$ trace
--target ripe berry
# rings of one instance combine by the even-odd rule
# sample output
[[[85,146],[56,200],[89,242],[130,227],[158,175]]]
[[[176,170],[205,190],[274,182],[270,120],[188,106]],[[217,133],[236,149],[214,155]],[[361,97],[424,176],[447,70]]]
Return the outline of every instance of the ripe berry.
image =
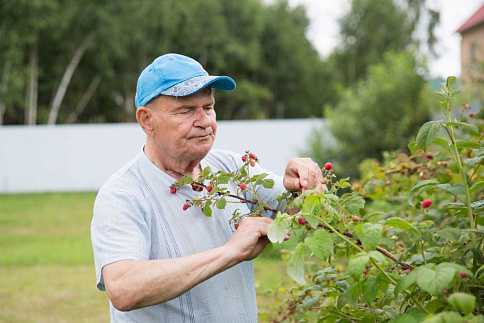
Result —
[[[474,116],[473,112],[472,114],[471,112],[469,115],[470,118],[473,118]]]
[[[256,159],[256,157],[253,153],[249,153],[249,157],[252,159]]]
[[[299,224],[304,225],[306,222],[305,218],[301,217],[297,217],[299,218],[297,219]]]
[[[325,170],[330,171],[332,169],[333,165],[329,162],[327,162],[324,166],[324,168]]]
[[[254,167],[255,165],[255,161],[251,161],[250,164],[250,166]]]
[[[245,190],[246,188],[246,184],[244,183],[242,183],[238,186],[240,186],[241,190]]]
[[[175,194],[177,190],[176,189],[176,188],[172,186],[171,188],[170,186],[170,190],[171,194]]]
[[[237,230],[239,226],[239,224],[238,223],[234,224],[235,231],[236,230]]]
[[[193,183],[190,185],[192,186],[192,190],[197,191],[198,191],[198,185],[197,185]]]
[[[422,202],[421,204],[423,208],[427,208],[431,206],[432,202],[432,200],[431,199],[427,199],[423,201]]]
[[[209,186],[206,187],[206,188],[209,194],[212,190],[213,188],[213,187],[209,185]]]
[[[247,161],[247,156],[245,155],[243,156],[242,157],[242,161],[245,162]]]
[[[187,204],[185,204],[184,203],[183,208],[184,211],[188,209],[189,207],[189,205]]]
[[[464,272],[459,272],[459,276],[462,278],[466,278],[467,276],[468,275]]]
[[[202,192],[203,190],[203,186],[199,186],[198,191]]]

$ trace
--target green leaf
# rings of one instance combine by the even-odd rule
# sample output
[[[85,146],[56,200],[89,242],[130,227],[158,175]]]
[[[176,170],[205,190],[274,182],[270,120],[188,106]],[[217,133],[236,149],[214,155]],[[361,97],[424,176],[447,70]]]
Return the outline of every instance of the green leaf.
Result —
[[[306,284],[304,276],[304,258],[306,251],[306,246],[304,243],[300,242],[297,246],[288,263],[287,272],[290,277],[298,283],[302,285]]]
[[[337,308],[341,310],[347,303],[348,302],[345,294],[340,294],[339,298],[338,296],[337,305],[336,303]]]
[[[408,147],[412,154],[414,154],[419,148],[416,143],[417,142],[410,142],[408,145]]]
[[[317,228],[320,222],[321,210],[320,198],[316,195],[310,195],[305,198],[302,208],[301,212],[304,213],[308,213],[304,215],[304,217],[308,223],[309,223],[312,228]]]
[[[199,174],[199,178],[202,178],[207,176],[211,174],[211,172],[212,172],[210,167],[209,166],[205,166],[207,167],[204,167],[202,171]]]
[[[403,276],[397,283],[394,289],[394,295],[396,296],[411,285],[415,283],[417,281],[418,275],[419,272],[422,267],[418,267],[411,272],[411,273],[406,276]]]
[[[426,319],[423,323],[462,323],[465,321],[464,320],[459,313],[453,312],[445,311]]]
[[[484,148],[481,148],[474,151],[475,156],[479,156],[484,155]]]
[[[333,254],[334,236],[328,232],[323,230],[316,230],[311,237],[306,238],[304,242],[306,245],[315,256],[323,260],[327,260],[329,256]]]
[[[221,198],[217,200],[215,204],[217,208],[221,209],[225,209],[226,205],[226,200],[225,198]]]
[[[420,129],[417,135],[416,141],[417,147],[421,148],[425,151],[426,151],[428,147],[432,144],[439,134],[442,128],[442,124],[438,121],[430,121],[426,123],[420,128]]]
[[[470,167],[473,167],[477,165],[482,163],[484,159],[484,156],[479,156],[475,157],[466,159],[463,160],[463,164]]]
[[[449,296],[448,301],[450,305],[466,314],[470,313],[474,310],[475,306],[476,298],[475,296],[470,294],[458,292],[456,292]]]
[[[410,308],[409,310],[402,315],[398,316],[398,317],[391,320],[387,323],[419,323],[423,321],[427,315],[426,313],[421,310],[413,308]]]
[[[480,189],[484,187],[484,181],[480,181],[482,182],[475,183],[469,188],[469,192],[472,193],[475,191]]]
[[[455,263],[446,262],[442,262],[436,267],[445,268],[451,268],[455,270],[457,272],[466,272],[469,277],[473,277],[474,275],[471,270],[467,269],[465,266]]]
[[[437,231],[436,234],[441,239],[446,241],[448,240],[457,241],[460,239],[462,232],[462,230],[457,228],[447,227]]]
[[[289,226],[287,219],[283,217],[281,212],[278,212],[275,220],[270,223],[267,230],[269,240],[273,243],[279,243],[283,242],[287,234]]]
[[[369,255],[371,259],[373,259],[378,263],[382,263],[382,264],[386,263],[387,259],[381,252],[374,250],[372,251],[371,251],[367,254]]]
[[[420,235],[419,231],[415,228],[410,225],[406,220],[396,217],[395,217],[388,219],[385,223],[385,225],[401,229],[408,232],[412,233],[412,235],[416,236]]]
[[[274,180],[272,179],[266,179],[262,181],[262,186],[267,189],[270,189],[274,187]]]
[[[446,149],[449,149],[451,143],[447,140],[443,138],[437,137],[432,144],[440,146]]]
[[[368,223],[361,224],[355,227],[356,232],[363,245],[370,250],[375,250],[380,240],[382,235],[383,227],[381,224],[375,224],[366,222]]]
[[[341,198],[341,204],[345,204],[345,210],[351,214],[358,214],[360,209],[364,208],[365,203],[364,199],[355,192],[353,192],[349,194],[348,193],[344,194]]]
[[[432,295],[441,295],[442,291],[441,288],[448,288],[456,272],[455,268],[447,267],[442,267],[436,266],[435,270],[429,267],[424,266],[419,272],[419,275],[417,279],[417,283],[422,289],[426,291]]]
[[[203,213],[204,211],[205,216],[210,217],[212,216],[212,210],[210,206],[209,205],[205,205],[203,208]]]
[[[356,306],[358,302],[358,298],[362,293],[362,287],[361,282],[357,281],[349,286],[345,293],[345,296],[348,303],[352,306]]]
[[[376,297],[379,290],[379,284],[378,286],[377,276],[367,276],[367,278],[364,282],[363,289],[363,295],[364,299],[367,304],[371,304]]]
[[[436,185],[440,184],[435,180],[425,180],[418,183],[412,187],[409,193],[408,200],[409,205],[414,206],[412,199],[415,193],[419,190],[425,187],[428,189],[429,185],[432,188]]]
[[[472,141],[460,141],[455,143],[458,148],[470,148],[479,149],[480,147],[481,146],[477,143]]]
[[[481,200],[477,201],[473,202],[472,201],[471,206],[474,212],[476,212],[476,213],[480,211],[484,208],[484,200]]]
[[[366,253],[360,253],[355,256],[349,260],[348,265],[348,274],[356,280],[360,280],[361,277],[370,259],[369,255]]]
[[[446,86],[449,91],[456,83],[457,79],[455,76],[448,76],[446,82]]]
[[[446,125],[447,127],[451,126],[456,127],[462,127],[469,131],[471,134],[475,135],[479,135],[479,132],[477,126],[473,124],[470,124],[462,122],[447,122]]]
[[[454,185],[447,183],[443,184],[441,184],[435,185],[435,188],[443,190],[455,196],[460,195],[465,195],[466,193],[466,186],[462,184],[456,184]]]

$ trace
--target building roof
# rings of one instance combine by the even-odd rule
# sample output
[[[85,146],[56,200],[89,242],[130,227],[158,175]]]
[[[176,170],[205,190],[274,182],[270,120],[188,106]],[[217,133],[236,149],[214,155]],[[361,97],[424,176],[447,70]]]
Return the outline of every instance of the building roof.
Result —
[[[461,33],[470,29],[476,26],[484,23],[484,4],[462,25],[457,31],[457,32]]]

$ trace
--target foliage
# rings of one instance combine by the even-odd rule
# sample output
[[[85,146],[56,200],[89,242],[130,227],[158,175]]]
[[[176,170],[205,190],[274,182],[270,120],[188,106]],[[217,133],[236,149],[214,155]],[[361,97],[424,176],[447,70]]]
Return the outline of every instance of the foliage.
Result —
[[[330,122],[329,128],[337,143],[333,145],[319,136],[312,136],[312,151],[332,160],[344,174],[357,177],[356,169],[358,164],[366,158],[374,158],[382,161],[383,152],[404,148],[411,137],[415,135],[420,125],[429,119],[431,106],[425,80],[415,72],[417,66],[414,58],[408,53],[403,52],[398,53],[388,52],[381,63],[371,66],[367,80],[359,82],[355,90],[347,89],[340,92],[340,101],[336,106],[327,108],[327,115]],[[320,162],[325,161],[315,158]]]
[[[239,196],[243,202],[256,203],[255,216],[264,208],[278,214],[268,229],[268,237],[274,243],[281,242],[289,229],[298,241],[288,260],[287,273],[302,286],[292,290],[290,298],[285,301],[272,321],[281,322],[319,321],[324,322],[401,322],[409,320],[415,322],[484,322],[483,294],[484,290],[483,225],[484,214],[483,201],[484,174],[482,170],[484,150],[481,144],[484,127],[483,121],[465,116],[458,120],[451,120],[451,98],[461,91],[453,88],[457,79],[450,77],[442,85],[440,107],[445,117],[445,121],[430,121],[421,127],[414,142],[409,145],[412,156],[402,154],[393,159],[387,159],[382,167],[376,160],[363,163],[364,176],[361,182],[354,183],[351,192],[341,193],[351,186],[347,178],[337,179],[332,169],[323,169],[328,192],[307,191],[298,196],[282,196],[289,210],[295,207],[300,211],[294,214],[271,209],[253,193],[256,200],[250,202]],[[255,183],[251,190],[256,193],[257,185],[265,186],[262,178],[251,179],[244,171],[253,160],[247,152],[242,169],[232,174],[213,174],[208,170],[195,182],[202,183],[207,179],[220,183],[220,177]],[[229,193],[222,188],[219,194],[209,195],[200,204],[222,206],[218,201]]]
[[[401,1],[395,0],[382,2],[369,0],[351,0],[351,10],[340,20],[340,24],[342,41],[338,49],[331,55],[330,60],[334,66],[335,78],[346,87],[354,88],[359,80],[364,79],[367,75],[369,66],[382,60],[385,53],[389,51],[408,51],[413,48],[412,52],[420,62],[423,58],[419,53],[432,52],[436,41],[435,28],[439,21],[439,13],[430,9],[426,0],[411,0]]]
[[[283,0],[267,6],[260,0],[230,1],[226,0],[192,0],[180,2],[172,0],[135,2],[126,0],[112,2],[88,0],[82,2],[74,1],[44,0],[26,1],[0,0],[0,112],[0,124],[22,124],[28,99],[37,105],[37,123],[46,123],[70,63],[83,45],[87,45],[67,84],[65,95],[57,97],[61,103],[58,115],[54,115],[57,122],[116,122],[135,121],[134,95],[138,76],[142,69],[160,55],[171,52],[176,52],[190,56],[200,61],[212,75],[231,75],[239,84],[232,96],[220,91],[217,105],[220,119],[255,118],[275,118],[321,116],[321,108],[333,94],[330,90],[322,94],[311,85],[320,83],[330,74],[305,35],[309,22],[302,7],[292,8]],[[26,89],[30,83],[33,87],[26,96]]]

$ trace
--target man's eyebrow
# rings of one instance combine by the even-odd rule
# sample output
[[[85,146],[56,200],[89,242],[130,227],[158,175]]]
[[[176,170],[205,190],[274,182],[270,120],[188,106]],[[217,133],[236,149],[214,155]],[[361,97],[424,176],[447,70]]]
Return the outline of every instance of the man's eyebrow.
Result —
[[[174,110],[194,109],[196,108],[196,106],[188,104],[186,104],[184,105],[179,106]],[[215,101],[211,101],[204,104],[203,103],[203,107],[212,106],[215,104]]]

